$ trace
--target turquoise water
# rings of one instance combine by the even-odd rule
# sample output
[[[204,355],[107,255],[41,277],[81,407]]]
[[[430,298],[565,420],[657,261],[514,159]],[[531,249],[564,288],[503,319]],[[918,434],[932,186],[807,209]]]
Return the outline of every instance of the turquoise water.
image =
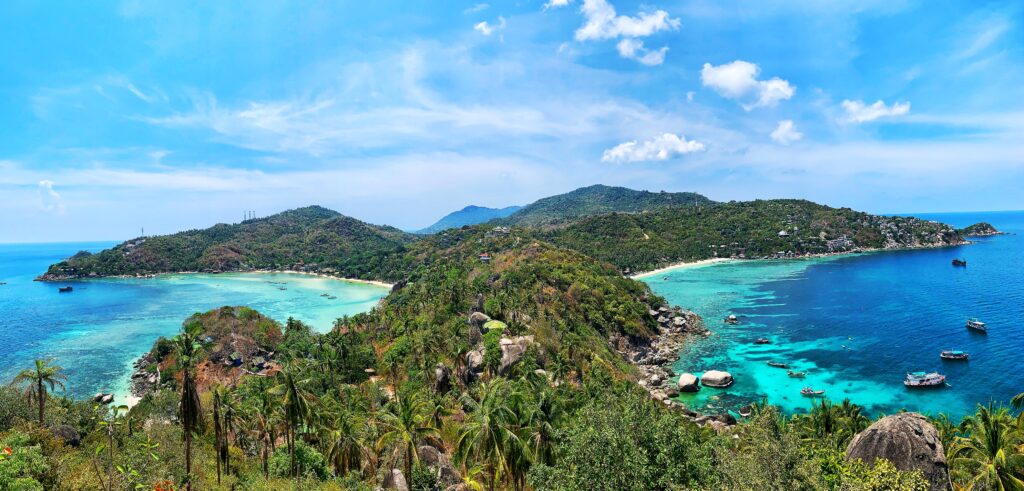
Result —
[[[227,305],[247,305],[281,322],[293,316],[321,331],[329,330],[337,317],[369,310],[388,292],[384,287],[297,274],[260,274],[168,275],[153,279],[105,279],[56,284],[31,281],[50,264],[81,250],[99,251],[113,243],[82,243],[78,244],[0,244],[0,282],[8,283],[0,286],[0,381],[5,382],[21,369],[30,366],[34,358],[54,357],[69,377],[68,391],[71,395],[82,396],[104,391],[126,394],[131,365],[138,356],[148,350],[158,336],[171,336],[179,331],[182,321],[192,313]],[[58,293],[57,288],[65,284],[74,285],[73,293]],[[321,297],[322,292],[334,295],[336,299]]]
[[[1024,212],[999,212],[995,213],[919,214],[915,216],[942,221],[960,227],[984,220],[1013,235],[973,239],[974,244],[950,248],[872,253],[819,259],[779,261],[740,261],[685,268],[643,279],[672,303],[690,308],[703,316],[715,335],[684,346],[674,370],[699,374],[710,369],[728,370],[737,382],[726,390],[703,388],[699,393],[680,397],[693,408],[713,411],[732,409],[764,397],[790,412],[805,412],[812,402],[798,393],[803,386],[826,390],[826,396],[837,401],[847,397],[875,414],[892,413],[902,408],[933,414],[963,415],[991,399],[1004,402],[1024,389],[1024,372],[1017,369],[1024,349],[1024,236]],[[949,376],[949,387],[930,390],[907,390],[901,383],[906,371],[937,370]],[[962,349],[972,354],[969,362],[944,362],[938,357],[942,349]],[[808,372],[805,380],[789,378],[784,370],[766,365],[769,360],[787,362],[796,370]],[[968,317],[977,317],[989,323],[990,334],[976,334],[963,327]],[[955,256],[968,259],[968,268],[953,268],[950,263]],[[730,313],[740,316],[740,325],[726,325],[721,320]],[[761,336],[771,339],[773,344],[757,345],[752,342]]]

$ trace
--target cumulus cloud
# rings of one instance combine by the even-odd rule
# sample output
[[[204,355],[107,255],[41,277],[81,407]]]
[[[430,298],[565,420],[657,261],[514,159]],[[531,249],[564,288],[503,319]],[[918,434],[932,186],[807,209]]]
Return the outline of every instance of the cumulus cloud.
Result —
[[[679,157],[689,153],[702,151],[706,148],[702,143],[692,140],[686,140],[684,136],[670,133],[665,133],[653,139],[640,142],[636,140],[622,143],[610,149],[605,150],[602,157],[602,162],[619,163],[626,163],[652,161],[663,161]]]
[[[760,73],[760,67],[756,64],[741,60],[737,60],[730,63],[715,66],[705,62],[701,71],[701,78],[703,85],[715,91],[724,97],[747,102],[743,103],[744,109],[748,111],[755,108],[775,106],[779,101],[791,99],[797,89],[787,81],[778,77],[774,77],[768,80],[757,80]]]
[[[556,8],[564,7],[569,5],[573,0],[550,0],[543,5],[545,10]]]
[[[770,135],[772,140],[783,145],[788,145],[803,138],[803,134],[797,130],[793,121],[791,120],[783,120],[778,123],[777,127]]]
[[[858,124],[873,121],[880,118],[900,116],[908,113],[910,109],[910,103],[895,103],[888,107],[881,99],[870,105],[866,105],[862,100],[843,100],[842,106],[848,114],[844,121]]]
[[[480,12],[490,7],[487,3],[479,3],[463,10],[463,14],[470,14]]]
[[[621,37],[645,37],[660,31],[677,29],[680,25],[679,19],[669,17],[668,13],[663,10],[659,10],[652,12],[643,12],[636,16],[617,15],[614,7],[605,0],[584,0],[581,10],[585,18],[585,23],[575,33],[575,40],[582,41],[608,39],[613,39]]]
[[[662,64],[669,47],[664,47],[654,50],[645,48],[642,41],[629,38],[621,40],[617,45],[618,53],[624,58],[631,59],[648,66],[654,66]]]
[[[479,32],[485,36],[489,36],[495,32],[501,30],[505,28],[506,24],[504,17],[499,16],[497,24],[490,24],[486,21],[482,21],[474,25],[474,29]]]
[[[61,195],[53,189],[54,183],[49,180],[41,180],[38,185],[38,192],[40,208],[44,211],[59,214],[63,214],[65,209]]]

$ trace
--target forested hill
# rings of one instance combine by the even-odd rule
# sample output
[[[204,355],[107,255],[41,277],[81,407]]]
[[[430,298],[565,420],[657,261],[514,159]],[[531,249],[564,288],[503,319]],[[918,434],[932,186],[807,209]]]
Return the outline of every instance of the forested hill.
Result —
[[[203,230],[191,230],[170,235],[137,238],[96,254],[82,252],[65,261],[52,265],[41,279],[50,280],[96,276],[134,275],[190,271],[225,271],[255,269],[309,269],[333,273],[352,278],[380,278],[399,267],[391,264],[400,260],[405,247],[415,237],[392,227],[372,225],[319,206],[313,206],[284,212],[264,218],[250,219],[238,224],[219,224]]]
[[[686,205],[707,205],[715,202],[699,194],[687,192],[659,192],[639,191],[626,188],[601,185],[594,185],[575,190],[571,192],[541,199],[527,206],[506,218],[491,221],[496,224],[529,227],[546,227],[565,224],[581,217],[618,212],[632,213]]]
[[[633,214],[615,213],[583,218],[565,227],[542,232],[541,236],[556,244],[576,250],[634,272],[654,269],[671,263],[721,257],[756,258],[844,252],[857,250],[926,247],[961,244],[964,240],[960,232],[945,224],[908,217],[877,216],[844,208],[833,208],[803,200],[758,200],[747,202],[733,202],[701,207],[686,206]]]
[[[519,206],[510,206],[498,209],[471,205],[459,210],[451,213],[443,217],[435,223],[430,226],[415,232],[419,234],[433,234],[447,229],[483,223],[493,219],[506,217],[523,208]]]

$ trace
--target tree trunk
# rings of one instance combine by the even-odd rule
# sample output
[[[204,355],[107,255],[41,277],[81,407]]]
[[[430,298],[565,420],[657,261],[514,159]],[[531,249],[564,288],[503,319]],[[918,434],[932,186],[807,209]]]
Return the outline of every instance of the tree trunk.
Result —
[[[188,430],[186,430],[185,435],[185,450],[186,472],[186,490],[191,491],[192,476],[191,475],[191,436]]]
[[[37,387],[38,409],[39,415],[38,413],[39,422],[40,426],[44,425],[45,396],[45,394],[42,380],[40,378],[37,382]]]

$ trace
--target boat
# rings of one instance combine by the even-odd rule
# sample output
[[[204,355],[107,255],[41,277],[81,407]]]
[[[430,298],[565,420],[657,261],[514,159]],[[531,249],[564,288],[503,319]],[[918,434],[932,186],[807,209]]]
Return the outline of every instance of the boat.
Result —
[[[73,291],[73,287],[71,286],[67,286],[63,287],[59,287],[59,292],[62,293],[72,292]]]
[[[755,344],[769,344],[772,342],[767,338],[759,338],[755,340]]]
[[[951,261],[953,266],[957,266],[966,267],[967,265],[967,261],[963,259],[959,259],[955,258]]]
[[[787,363],[774,361],[769,361],[766,363],[770,366],[778,368],[789,368],[789,366]]]
[[[753,411],[753,407],[750,405],[746,405],[739,408],[738,413],[741,417],[749,417],[752,415]]]
[[[825,394],[825,390],[816,390],[808,386],[801,389],[800,394],[806,396],[811,397],[815,397],[820,396]]]
[[[957,350],[945,350],[940,353],[940,358],[947,360],[968,360],[969,356],[969,353]]]
[[[787,375],[792,378],[801,378],[801,379],[806,377],[806,372],[789,370],[788,372],[787,370]]]
[[[935,372],[925,373],[927,372],[908,372],[904,381],[904,385],[909,388],[919,388],[944,386],[946,383],[946,376]]]
[[[967,328],[975,330],[982,332],[987,332],[987,327],[985,323],[975,318],[967,319],[966,326]]]
[[[725,323],[732,324],[736,324],[738,323],[738,319],[736,315],[732,314],[730,314],[724,319]]]

